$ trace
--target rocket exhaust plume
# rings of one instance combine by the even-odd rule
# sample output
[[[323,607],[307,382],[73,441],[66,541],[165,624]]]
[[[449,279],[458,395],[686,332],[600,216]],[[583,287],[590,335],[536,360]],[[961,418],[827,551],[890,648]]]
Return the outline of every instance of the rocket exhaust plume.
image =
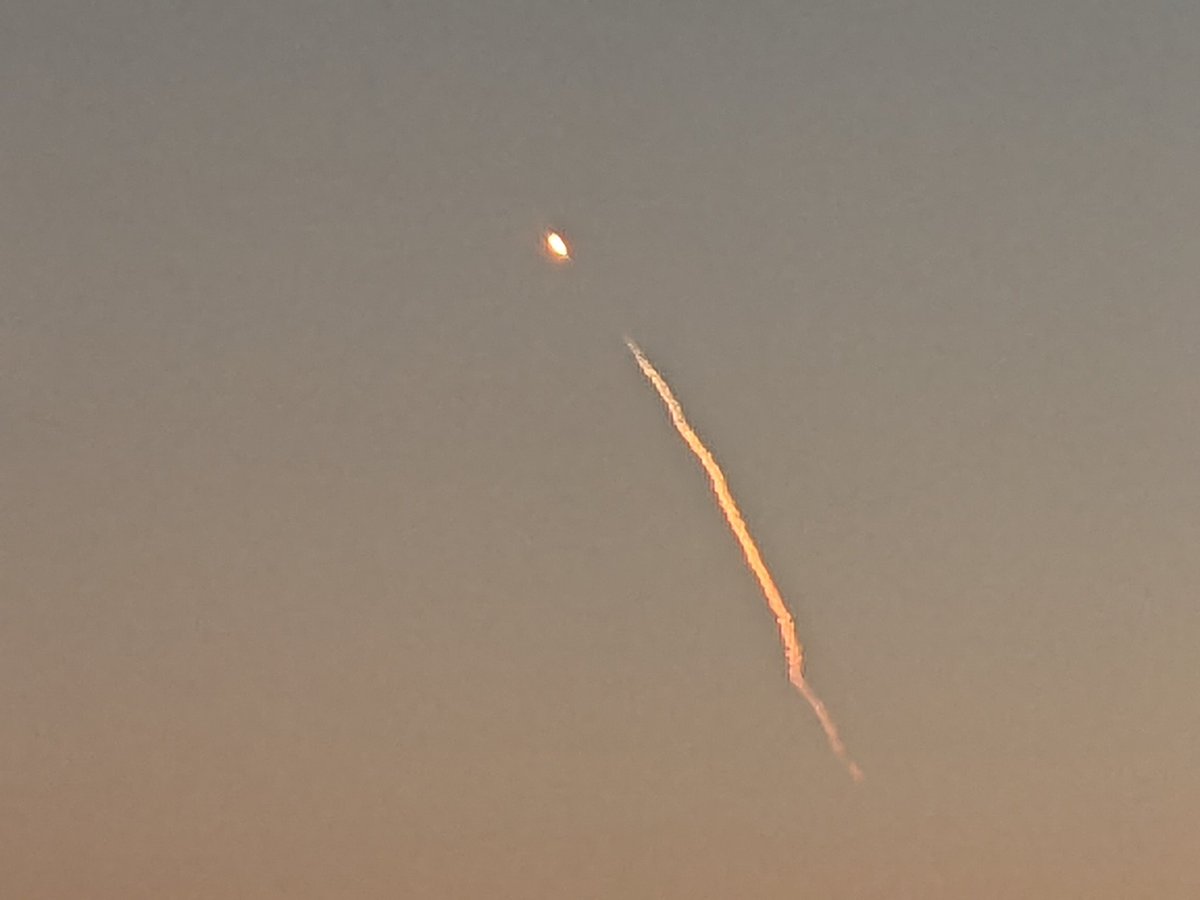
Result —
[[[850,757],[835,725],[823,702],[818,698],[805,678],[804,650],[797,636],[795,623],[754,540],[729,488],[724,474],[713,456],[687,421],[681,405],[664,379],[633,340],[626,336],[625,341],[646,378],[658,392],[678,433],[699,461],[709,478],[717,503],[741,549],[747,565],[757,580],[770,610],[775,617],[786,660],[790,682],[809,704],[821,724],[832,751],[844,763],[853,779],[860,782],[865,778],[862,770]]]
[[[572,258],[571,248],[564,237],[558,231],[547,231],[543,237],[544,250],[550,258],[557,262],[570,262]]]

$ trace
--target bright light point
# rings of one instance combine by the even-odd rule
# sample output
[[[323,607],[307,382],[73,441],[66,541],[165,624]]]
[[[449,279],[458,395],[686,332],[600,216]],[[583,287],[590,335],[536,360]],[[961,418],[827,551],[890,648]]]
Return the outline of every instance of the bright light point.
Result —
[[[569,261],[571,258],[570,248],[564,238],[558,232],[550,231],[545,236],[545,244],[546,248],[552,257],[561,261]]]

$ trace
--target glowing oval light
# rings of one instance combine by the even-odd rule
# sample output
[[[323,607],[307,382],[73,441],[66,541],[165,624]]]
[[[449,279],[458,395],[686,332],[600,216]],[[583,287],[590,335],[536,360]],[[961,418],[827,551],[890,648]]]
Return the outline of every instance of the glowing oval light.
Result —
[[[545,235],[545,246],[552,257],[562,261],[567,261],[571,259],[571,254],[569,246],[563,237],[558,232],[550,231]]]

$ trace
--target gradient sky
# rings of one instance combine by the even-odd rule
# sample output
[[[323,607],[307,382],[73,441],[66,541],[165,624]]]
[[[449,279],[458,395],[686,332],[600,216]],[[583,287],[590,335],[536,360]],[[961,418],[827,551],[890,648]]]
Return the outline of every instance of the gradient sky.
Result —
[[[899,2],[527,0],[7,1],[0,20],[0,894],[24,900],[176,898],[687,898],[1192,898],[1200,894],[1200,606],[1200,417],[1200,177],[1200,5],[1190,2]],[[720,460],[798,621],[814,683],[869,778],[854,786],[787,681],[772,621],[693,461],[621,342],[626,332],[643,344]],[[539,229],[551,224],[574,237],[577,263],[554,268],[536,252]]]

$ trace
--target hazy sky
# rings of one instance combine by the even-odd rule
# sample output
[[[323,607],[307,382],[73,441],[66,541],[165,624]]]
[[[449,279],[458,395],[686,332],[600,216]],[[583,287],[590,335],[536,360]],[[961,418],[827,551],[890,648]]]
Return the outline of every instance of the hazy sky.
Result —
[[[22,899],[313,898],[725,900],[729,898],[1192,898],[1200,894],[1200,605],[1200,352],[1199,5],[1193,2],[665,0],[287,0],[7,0],[0,20],[0,895]],[[725,469],[801,628],[812,678],[868,776],[852,784],[787,680],[772,621],[693,461],[621,342],[630,333],[665,373]],[[538,230],[551,224],[574,237],[577,263],[555,268],[537,253]]]

